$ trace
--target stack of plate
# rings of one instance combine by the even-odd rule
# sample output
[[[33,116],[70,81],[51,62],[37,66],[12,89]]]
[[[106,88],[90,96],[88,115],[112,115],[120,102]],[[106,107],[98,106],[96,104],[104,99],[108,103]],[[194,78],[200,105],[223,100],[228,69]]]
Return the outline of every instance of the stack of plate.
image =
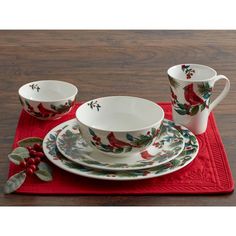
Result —
[[[45,137],[43,143],[43,149],[48,159],[54,164],[60,168],[71,173],[91,178],[109,180],[116,180],[120,181],[125,180],[137,180],[157,177],[172,173],[183,168],[193,161],[197,154],[199,149],[199,144],[194,134],[184,127],[175,125],[172,121],[165,119],[161,131],[159,138],[149,147],[140,153],[125,157],[115,158],[117,157],[110,158],[108,153],[104,154],[91,147],[82,137],[79,129],[79,125],[77,119],[73,119],[59,125],[51,130]]]

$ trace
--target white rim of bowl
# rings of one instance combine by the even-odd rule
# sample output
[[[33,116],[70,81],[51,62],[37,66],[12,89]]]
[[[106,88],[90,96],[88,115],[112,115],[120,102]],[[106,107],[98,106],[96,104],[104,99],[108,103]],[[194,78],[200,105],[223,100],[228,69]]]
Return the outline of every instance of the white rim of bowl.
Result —
[[[149,129],[154,126],[158,125],[158,124],[163,122],[165,113],[161,106],[154,102],[147,99],[141,98],[142,97],[126,96],[107,96],[105,97],[101,97],[89,100],[84,103],[78,108],[77,107],[76,114],[76,118],[79,122],[88,127],[98,131],[113,132],[120,133],[127,132],[131,132],[142,131],[148,129]],[[136,98],[145,100],[151,103],[160,108],[161,113],[162,111],[162,116],[160,120],[148,126],[142,128],[136,129],[116,130],[107,129],[107,130],[99,128],[93,127],[90,126],[79,120],[77,114],[79,109],[86,104],[92,101],[104,98],[111,98],[113,97],[121,97]]]
[[[40,80],[38,81],[32,81],[28,83],[21,86],[18,90],[18,94],[22,97],[30,101],[39,102],[43,102],[47,103],[58,102],[65,100],[68,100],[73,97],[77,95],[78,91],[78,88],[73,84],[65,81],[55,80]],[[39,100],[30,98],[26,98],[28,97],[22,95],[21,92],[22,88],[32,83],[37,83],[41,82],[56,82],[68,84],[73,88],[75,89],[75,92],[70,96],[65,98],[52,100],[42,100],[44,99]]]

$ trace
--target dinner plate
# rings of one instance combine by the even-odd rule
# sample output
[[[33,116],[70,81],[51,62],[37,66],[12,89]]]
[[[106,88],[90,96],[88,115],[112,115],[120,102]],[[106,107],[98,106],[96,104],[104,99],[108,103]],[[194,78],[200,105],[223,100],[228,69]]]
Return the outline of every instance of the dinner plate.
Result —
[[[172,124],[176,129],[180,131],[185,141],[184,149],[176,158],[164,164],[151,168],[140,170],[115,171],[101,170],[84,166],[67,159],[61,154],[57,148],[56,144],[56,140],[59,133],[66,127],[71,124],[71,120],[57,126],[50,131],[45,137],[43,143],[43,148],[44,152],[47,157],[53,164],[62,169],[68,172],[78,175],[91,178],[106,180],[126,181],[127,180],[138,180],[152,178],[161,176],[172,173],[179,170],[183,168],[193,161],[197,154],[199,149],[199,145],[195,135],[186,128],[182,126],[176,126],[172,121]]]
[[[67,127],[61,131],[57,138],[56,143],[58,148],[62,155],[66,157],[70,160],[82,165],[93,168],[99,169],[116,171],[121,170],[139,170],[157,166],[165,163],[170,161],[180,154],[184,147],[184,138],[177,129],[175,129],[173,124],[167,120],[164,120],[160,135],[158,139],[154,142],[152,146],[142,152],[131,155],[127,155],[126,157],[119,157],[109,156],[109,153],[105,154],[100,152],[88,145],[81,135],[78,123],[76,119],[74,119],[69,122]]]

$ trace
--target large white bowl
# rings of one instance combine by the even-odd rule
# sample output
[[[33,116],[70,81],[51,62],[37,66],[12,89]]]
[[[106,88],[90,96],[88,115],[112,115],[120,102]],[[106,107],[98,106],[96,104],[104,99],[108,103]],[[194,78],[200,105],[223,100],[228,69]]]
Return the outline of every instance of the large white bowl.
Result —
[[[85,103],[78,108],[76,112],[76,117],[79,123],[81,133],[86,142],[96,149],[111,156],[127,156],[142,151],[150,146],[159,135],[161,126],[164,118],[164,112],[162,108],[152,101],[136,97],[124,96],[112,96],[110,97],[104,97],[95,99]]]
[[[78,90],[74,85],[67,82],[54,80],[43,80],[41,81],[36,81],[28,83],[24,85],[20,88],[18,92],[20,101],[25,111],[31,115],[39,119],[46,120],[56,119],[61,117],[69,112],[74,104]]]

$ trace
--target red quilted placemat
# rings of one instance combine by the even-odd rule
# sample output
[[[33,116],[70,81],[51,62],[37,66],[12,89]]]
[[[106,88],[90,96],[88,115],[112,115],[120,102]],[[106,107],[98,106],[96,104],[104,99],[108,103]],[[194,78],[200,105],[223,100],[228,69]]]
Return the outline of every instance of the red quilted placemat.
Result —
[[[213,114],[210,114],[207,131],[203,134],[197,136],[200,145],[200,149],[198,154],[194,161],[188,166],[174,173],[164,176],[151,179],[132,181],[126,181],[122,182],[101,180],[91,179],[68,173],[62,170],[50,163],[53,168],[53,182],[45,182],[41,181],[34,176],[27,178],[25,182],[17,191],[19,193],[44,194],[193,194],[226,193],[232,192],[234,188],[234,184],[227,158],[226,153],[217,128]],[[13,146],[15,147],[18,140],[31,136],[44,137],[52,128],[65,121],[73,118],[78,104],[69,114],[59,120],[51,121],[41,121],[34,118],[22,111],[17,128]],[[165,111],[165,117],[171,120],[171,108],[169,103],[159,103]],[[10,176],[17,172],[19,167],[10,162],[9,175]]]

